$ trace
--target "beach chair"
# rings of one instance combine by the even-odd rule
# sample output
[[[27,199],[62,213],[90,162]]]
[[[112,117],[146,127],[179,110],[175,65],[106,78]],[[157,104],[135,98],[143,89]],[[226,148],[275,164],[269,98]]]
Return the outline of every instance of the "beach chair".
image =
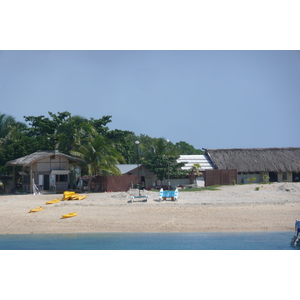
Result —
[[[146,199],[146,202],[148,202],[148,200],[149,196],[147,195],[140,195],[140,191],[139,190],[139,195],[132,195],[132,193],[131,195],[132,191],[131,188],[129,193],[131,194],[130,198],[132,204],[133,203],[135,199],[142,200]]]
[[[173,200],[178,201],[178,191],[177,187],[176,190],[170,190],[170,191],[168,190],[164,191],[162,187],[159,194],[159,199],[160,201],[165,200],[168,198],[172,198],[170,199]]]
[[[140,199],[141,200],[146,199],[146,203],[148,200],[149,196],[147,195],[143,196],[131,196],[131,199],[130,197],[132,204],[134,200],[135,199]]]

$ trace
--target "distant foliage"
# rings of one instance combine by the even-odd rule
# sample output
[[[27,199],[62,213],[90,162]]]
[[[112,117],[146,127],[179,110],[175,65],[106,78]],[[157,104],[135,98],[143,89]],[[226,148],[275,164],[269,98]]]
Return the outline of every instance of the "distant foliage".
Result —
[[[187,175],[188,171],[184,171],[180,168],[185,164],[183,163],[177,163],[178,156],[172,156],[158,155],[156,156],[150,157],[142,161],[142,162],[148,170],[152,171],[153,173],[157,175],[158,180],[162,181],[168,178],[179,178]]]
[[[174,147],[179,155],[200,155],[204,154],[204,151],[199,149],[196,149],[191,145],[186,142],[182,141],[178,142],[177,142]]]
[[[159,168],[163,169],[167,160],[169,167],[170,176],[181,176],[179,167],[175,162],[179,155],[202,154],[202,150],[195,149],[192,145],[182,141],[175,144],[163,138],[157,138],[142,134],[137,136],[132,132],[118,129],[110,130],[107,124],[111,122],[112,116],[106,116],[96,119],[92,118],[88,119],[78,115],[72,116],[70,112],[65,111],[56,113],[48,112],[48,116],[24,116],[25,123],[16,122],[14,117],[0,113],[0,174],[12,172],[11,166],[7,168],[3,166],[9,161],[30,154],[39,150],[52,150],[56,149],[66,154],[70,154],[72,151],[79,152],[85,147],[89,147],[95,138],[100,141],[99,135],[103,137],[106,142],[102,145],[109,145],[113,147],[115,157],[118,157],[118,161],[129,164],[133,164],[142,162],[146,162],[154,168],[161,178],[165,176]],[[154,165],[158,160],[161,167]],[[139,147],[136,146],[135,141],[139,141]],[[98,149],[98,153],[102,152]]]

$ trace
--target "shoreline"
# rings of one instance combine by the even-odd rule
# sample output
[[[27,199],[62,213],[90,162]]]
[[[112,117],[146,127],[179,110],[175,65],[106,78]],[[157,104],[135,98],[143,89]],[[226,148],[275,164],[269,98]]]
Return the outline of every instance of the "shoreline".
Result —
[[[230,232],[293,231],[295,220],[300,218],[300,183],[275,183],[268,185],[253,184],[230,186],[223,186],[217,191],[184,192],[179,190],[178,202],[170,201],[158,202],[158,192],[144,191],[150,197],[148,202],[138,201],[130,203],[130,194],[125,192],[113,193],[97,193],[87,194],[87,198],[83,200],[61,201],[55,204],[46,205],[45,202],[57,198],[62,198],[62,194],[32,195],[0,195],[0,235],[12,234],[46,234],[119,233],[172,233]],[[77,211],[77,217],[63,219],[62,215]],[[30,213],[29,210],[40,206],[44,207],[40,212]],[[256,187],[261,188],[256,191]]]
[[[16,233],[12,234],[8,233],[4,234],[0,234],[0,238],[2,238],[6,236],[12,236],[10,237],[19,236],[34,236],[38,235],[45,236],[49,236],[53,235],[58,236],[83,235],[102,235],[100,234],[107,235],[119,235],[126,234],[131,235],[129,234],[136,235],[145,235],[150,234],[148,235],[155,234],[169,235],[175,234],[173,235],[182,234],[222,234],[227,235],[236,234],[257,234],[262,233],[260,234],[271,233],[291,233],[291,239],[294,232],[293,230],[285,230],[269,231],[259,230],[256,230],[252,231],[209,231],[181,232],[123,232],[80,232],[58,233]]]

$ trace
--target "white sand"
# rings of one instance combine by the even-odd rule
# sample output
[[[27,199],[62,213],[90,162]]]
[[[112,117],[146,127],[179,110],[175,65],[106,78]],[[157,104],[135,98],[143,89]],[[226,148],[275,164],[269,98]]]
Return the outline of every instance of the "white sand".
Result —
[[[179,202],[169,201],[158,202],[159,193],[148,191],[144,192],[150,197],[148,202],[142,201],[130,202],[130,196],[127,192],[113,193],[97,193],[89,194],[85,200],[61,201],[56,204],[46,205],[45,202],[57,198],[62,198],[62,195],[7,195],[0,196],[0,234],[58,233],[93,232],[197,232],[220,231],[278,231],[293,230],[295,219],[300,219],[300,183],[275,183],[268,185],[251,184],[221,187],[219,191],[186,192],[179,191]],[[77,217],[63,219],[62,215],[77,211]],[[40,206],[44,207],[42,211],[29,214],[29,210]],[[260,190],[256,191],[257,186]]]

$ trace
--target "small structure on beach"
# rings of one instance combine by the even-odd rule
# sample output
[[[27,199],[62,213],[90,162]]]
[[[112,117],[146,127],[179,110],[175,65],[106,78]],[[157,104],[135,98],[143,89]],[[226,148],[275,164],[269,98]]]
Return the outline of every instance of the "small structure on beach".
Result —
[[[13,166],[13,182],[14,190],[16,187],[17,181],[17,177],[21,178],[23,192],[33,193],[34,184],[44,191],[60,192],[66,190],[68,186],[75,183],[75,175],[70,172],[70,163],[83,162],[79,159],[62,153],[56,150],[52,151],[38,151],[26,156],[7,162],[5,166]]]
[[[186,171],[191,170],[194,165],[200,165],[199,171],[202,175],[195,178],[195,183],[197,187],[203,187],[206,185],[204,173],[208,170],[213,170],[214,166],[212,162],[208,156],[206,155],[179,155],[181,156],[177,159],[177,163],[185,163],[185,164],[181,169]],[[172,180],[172,182],[174,186],[187,185],[190,183],[188,177],[184,180],[180,179],[180,181],[178,180]]]
[[[119,164],[117,165],[116,165],[124,177],[124,175],[133,175],[138,176],[138,182],[136,183],[140,184],[140,188],[144,188],[146,189],[153,186],[153,184],[157,181],[156,176],[154,173],[145,168],[145,166],[141,164]]]
[[[266,177],[271,182],[278,182],[282,181],[291,182],[295,182],[299,181],[300,175],[300,148],[296,147],[290,147],[288,148],[255,148],[233,149],[205,149],[205,153],[210,159],[215,169],[221,169],[225,170],[230,169],[237,169],[238,172],[237,183],[248,183],[252,178],[256,178],[254,182],[263,182]]]

